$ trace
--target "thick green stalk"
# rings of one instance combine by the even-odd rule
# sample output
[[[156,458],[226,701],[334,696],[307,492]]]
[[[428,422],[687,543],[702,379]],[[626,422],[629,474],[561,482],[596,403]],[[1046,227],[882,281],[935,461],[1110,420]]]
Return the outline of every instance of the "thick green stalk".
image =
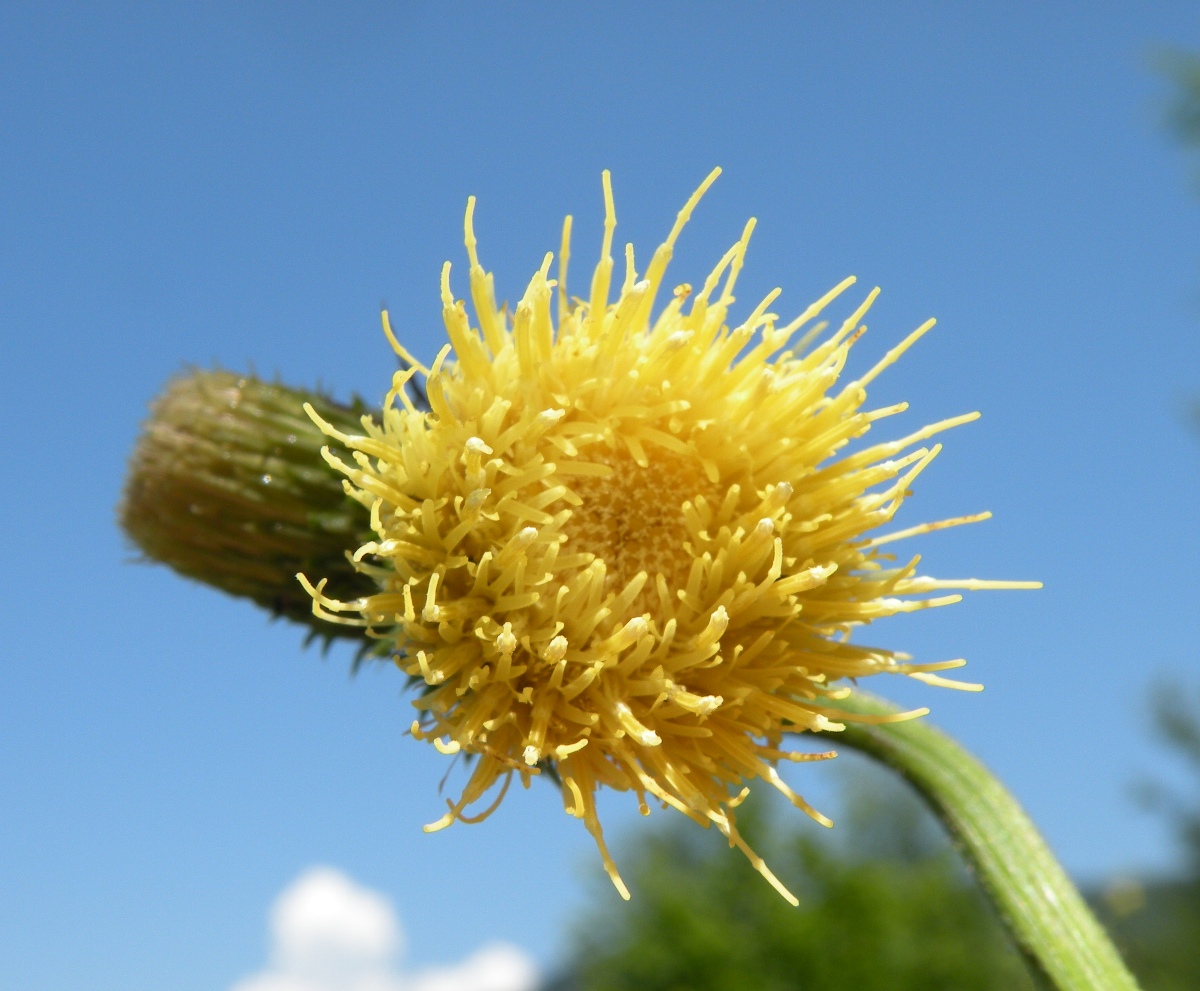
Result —
[[[951,738],[921,720],[874,725],[848,722],[838,739],[895,770],[911,784],[941,820],[992,901],[1036,977],[1052,991],[1137,991],[1137,984],[1108,937],[1018,802],[986,767]],[[894,705],[857,691],[839,705],[847,711],[872,716],[896,714]]]

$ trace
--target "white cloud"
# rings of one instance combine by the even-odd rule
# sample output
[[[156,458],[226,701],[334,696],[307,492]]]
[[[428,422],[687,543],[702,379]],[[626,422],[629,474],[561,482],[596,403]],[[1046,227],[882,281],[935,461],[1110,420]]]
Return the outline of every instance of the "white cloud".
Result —
[[[404,942],[401,924],[390,902],[382,895],[361,886],[334,868],[316,867],[302,874],[278,896],[270,912],[272,943],[270,967],[235,984],[230,991],[534,991],[538,984],[537,969],[527,954],[508,943],[490,943],[457,964],[409,973],[402,968],[400,957]]]
[[[406,991],[530,991],[537,986],[537,973],[530,958],[522,951],[509,944],[492,943],[477,951],[462,962],[451,967],[435,968],[417,973],[406,987]]]

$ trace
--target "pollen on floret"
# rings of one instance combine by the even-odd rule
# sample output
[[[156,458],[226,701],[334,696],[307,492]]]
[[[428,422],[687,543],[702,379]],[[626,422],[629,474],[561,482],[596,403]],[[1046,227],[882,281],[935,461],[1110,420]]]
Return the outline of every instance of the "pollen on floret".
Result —
[[[738,324],[728,320],[754,221],[697,289],[684,282],[655,310],[675,244],[699,199],[718,175],[715,169],[681,210],[667,238],[640,273],[629,245],[622,279],[614,281],[615,208],[608,173],[604,173],[605,224],[600,258],[581,297],[567,292],[571,220],[565,222],[556,280],[549,254],[513,307],[498,305],[492,277],[479,262],[470,199],[464,226],[470,306],[453,296],[450,263],[442,269],[441,294],[448,344],[428,369],[407,355],[384,314],[384,332],[409,367],[423,373],[429,410],[412,405],[399,378],[379,419],[364,418],[361,436],[319,424],[354,454],[354,464],[333,458],[354,497],[370,509],[376,537],[353,557],[379,590],[354,602],[338,602],[303,577],[316,612],[347,613],[395,646],[398,666],[423,684],[412,734],[445,752],[473,755],[466,786],[430,830],[487,817],[511,784],[553,769],[567,813],[583,820],[618,891],[629,897],[603,839],[594,799],[601,786],[634,793],[644,813],[651,798],[723,833],[788,900],[796,900],[740,836],[735,813],[753,780],[764,780],[817,821],[829,824],[778,775],[777,762],[828,758],[783,749],[784,734],[839,731],[851,716],[839,709],[840,682],[886,672],[969,691],[978,687],[938,675],[959,662],[911,663],[905,654],[852,642],[850,634],[873,619],[956,602],[958,589],[1036,587],[1038,583],[938,580],[916,575],[917,557],[900,564],[882,547],[902,538],[984,518],[982,513],[875,536],[897,513],[915,480],[941,449],[922,442],[976,414],[940,421],[896,441],[856,446],[878,420],[903,412],[905,405],[866,409],[866,386],[933,326],[918,327],[860,378],[838,383],[876,289],[831,333],[817,318],[855,279],[846,279],[785,325],[772,311],[774,290]]]

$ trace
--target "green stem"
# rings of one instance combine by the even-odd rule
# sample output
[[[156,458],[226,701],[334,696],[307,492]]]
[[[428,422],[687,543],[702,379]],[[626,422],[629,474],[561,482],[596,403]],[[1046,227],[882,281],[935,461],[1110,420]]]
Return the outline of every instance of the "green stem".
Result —
[[[1018,802],[976,758],[945,734],[920,720],[872,725],[848,721],[839,739],[895,770],[909,782],[942,821],[998,911],[1036,978],[1052,991],[1137,991],[1138,986],[1104,931]],[[846,711],[869,716],[891,715],[898,711],[892,704],[857,691],[840,705]]]

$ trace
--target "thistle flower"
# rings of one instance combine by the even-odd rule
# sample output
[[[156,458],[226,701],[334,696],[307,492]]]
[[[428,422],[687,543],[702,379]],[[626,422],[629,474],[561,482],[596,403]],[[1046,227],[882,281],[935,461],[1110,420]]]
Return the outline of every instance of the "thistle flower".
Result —
[[[448,342],[428,369],[407,354],[383,315],[384,332],[409,368],[396,374],[379,420],[363,417],[363,433],[342,429],[308,408],[327,435],[354,453],[352,461],[325,452],[370,514],[376,536],[352,555],[379,591],[347,602],[300,575],[318,616],[363,627],[394,646],[397,665],[425,683],[412,733],[444,752],[475,755],[466,788],[432,829],[483,818],[499,805],[511,781],[550,770],[560,779],[566,812],[584,821],[621,896],[629,896],[605,845],[594,799],[599,786],[634,791],[644,815],[650,798],[720,830],[787,899],[795,900],[739,835],[735,810],[755,778],[768,782],[817,821],[829,824],[781,779],[777,763],[828,758],[784,749],[784,734],[843,729],[839,682],[885,672],[971,690],[940,675],[963,661],[916,664],[899,652],[851,643],[850,632],[877,618],[954,603],[961,589],[1036,587],[1037,583],[936,579],[917,575],[918,557],[899,564],[882,549],[893,540],[987,517],[986,513],[869,537],[894,517],[915,479],[941,450],[922,442],[978,414],[946,419],[903,437],[845,455],[846,446],[907,404],[865,410],[866,387],[934,324],[919,326],[859,379],[837,384],[875,289],[838,329],[813,346],[826,324],[805,327],[855,281],[847,279],[785,325],[771,312],[774,290],[735,328],[726,324],[754,221],[697,290],[680,284],[656,316],[655,309],[677,238],[718,169],[692,195],[641,277],[629,244],[623,279],[612,300],[614,210],[609,174],[604,173],[605,223],[602,250],[586,299],[566,292],[571,219],[565,221],[556,281],[549,253],[512,313],[497,306],[492,279],[478,260],[470,199],[464,224],[475,325],[451,291],[449,262],[442,270],[441,291]],[[418,372],[425,377],[430,410],[415,407],[405,390]],[[468,811],[495,789],[495,799],[478,815]]]

